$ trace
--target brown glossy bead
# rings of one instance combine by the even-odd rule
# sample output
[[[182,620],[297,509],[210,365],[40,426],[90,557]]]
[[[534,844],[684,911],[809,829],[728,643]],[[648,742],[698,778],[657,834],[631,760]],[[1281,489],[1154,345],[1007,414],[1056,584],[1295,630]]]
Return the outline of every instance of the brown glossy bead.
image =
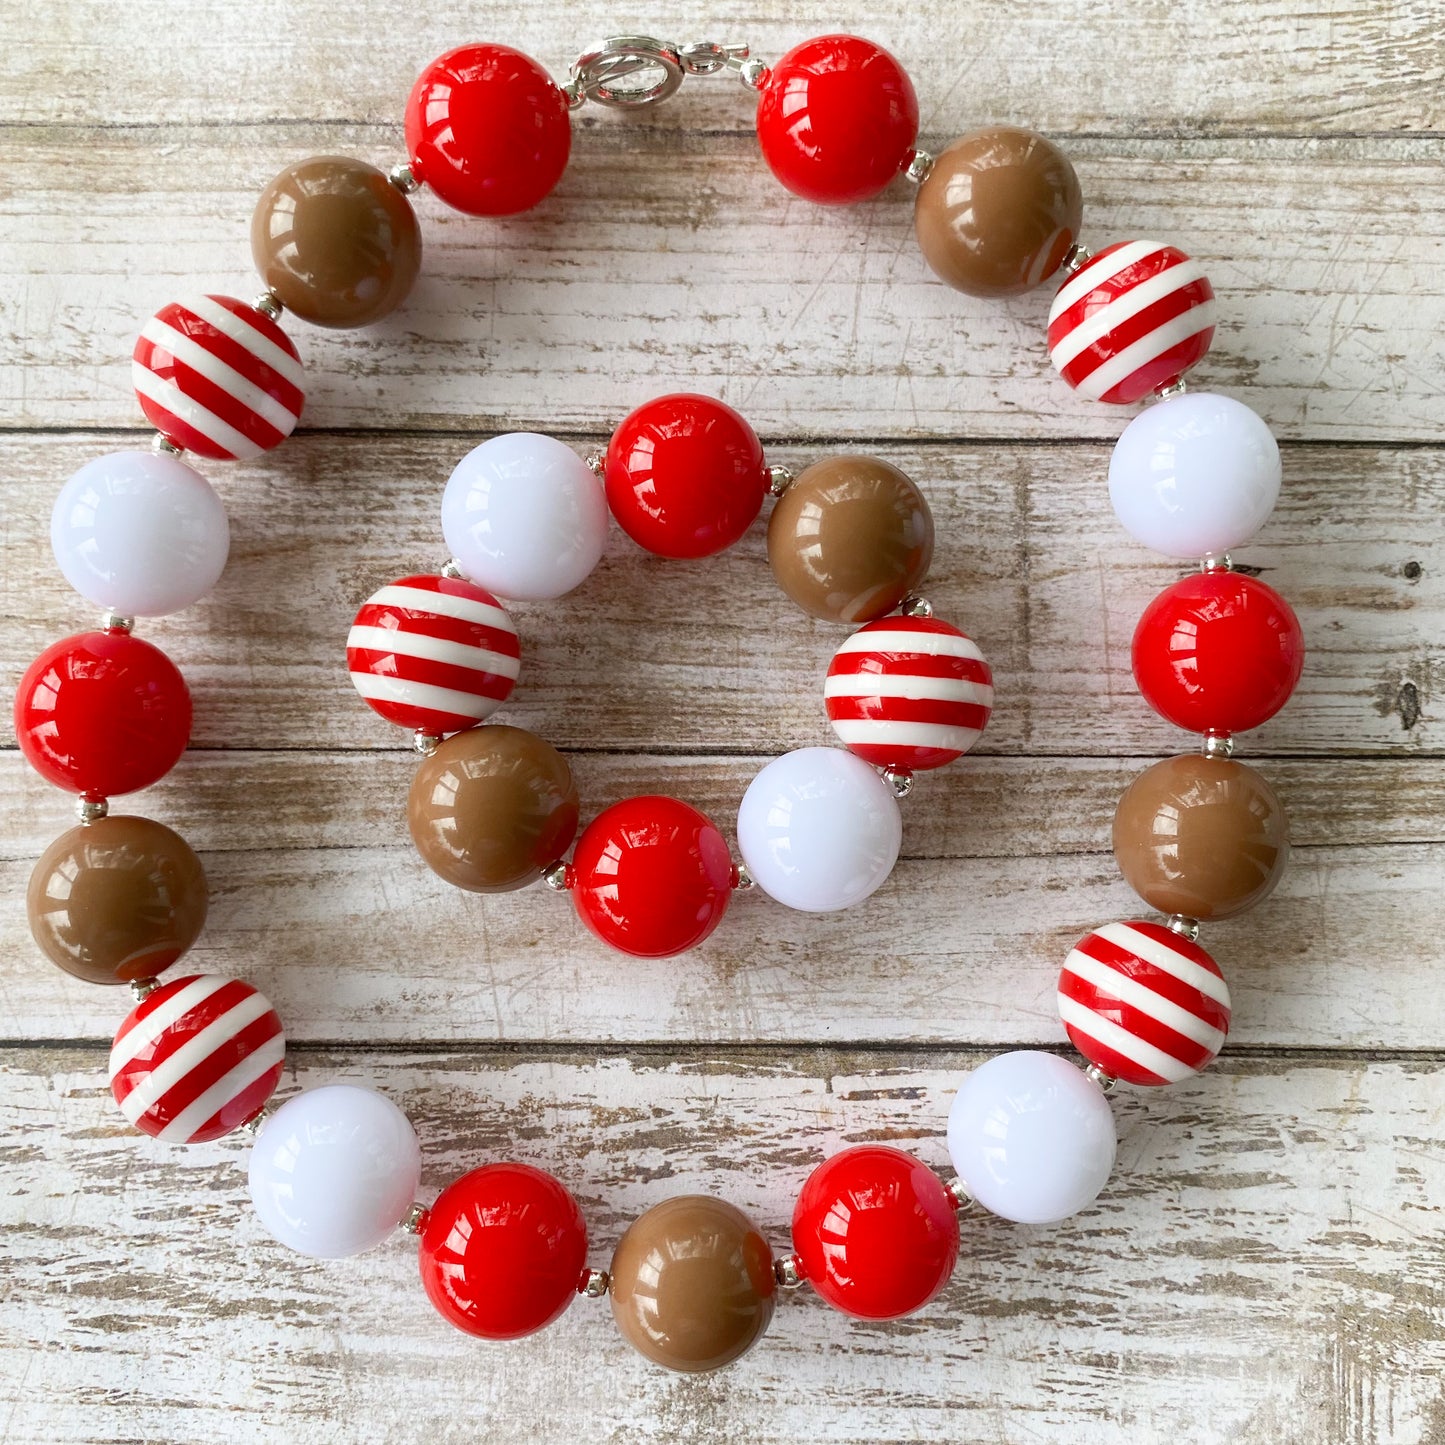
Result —
[[[1191,754],[1166,759],[1151,766],[1128,787],[1118,805],[1113,826],[1113,849],[1125,879],[1151,908],[1204,921],[1226,918],[1250,908],[1268,896],[1281,876],[1288,856],[1288,824],[1284,808],[1270,784],[1252,768],[1235,760]]]
[[[918,242],[931,269],[950,286],[974,296],[998,297],[1030,290],[1058,270],[1079,235],[1082,217],[1082,193],[1074,168],[1062,151],[1038,133],[1016,127],[996,126],[973,132],[952,143],[938,157],[915,197],[915,226]]]
[[[660,1203],[634,1222],[618,1244],[609,1270],[612,1311],[625,1338],[646,1357],[668,1368],[686,1373],[717,1369],[736,1360],[763,1336],[772,1318],[777,1288],[769,1245],[745,1214],[730,1204],[704,1196],[683,1196]]]
[[[378,320],[398,307],[410,291],[420,268],[421,236],[408,199],[375,166],[347,157],[318,155],[286,167],[264,189],[252,218],[251,239],[254,260],[267,286],[276,292],[284,306],[299,318],[326,327],[360,327]]]
[[[579,819],[579,797],[567,762],[549,743],[522,728],[488,723],[447,737],[418,767],[408,797],[408,824],[417,849],[430,868],[454,886],[482,893],[509,891],[536,881],[543,870],[560,859],[575,837]]]
[[[863,622],[889,613],[924,579],[932,559],[934,531],[928,504],[913,480],[891,464],[868,456],[846,455],[823,459],[804,470],[776,503],[768,523],[767,542],[769,560],[779,585],[806,613],[830,621]]]
[[[207,886],[200,860],[181,837],[160,823],[139,816],[113,815],[73,828],[55,840],[38,859],[29,881],[26,902],[30,928],[37,944],[63,970],[89,982],[113,985],[160,974],[190,948],[201,931],[207,913]]]

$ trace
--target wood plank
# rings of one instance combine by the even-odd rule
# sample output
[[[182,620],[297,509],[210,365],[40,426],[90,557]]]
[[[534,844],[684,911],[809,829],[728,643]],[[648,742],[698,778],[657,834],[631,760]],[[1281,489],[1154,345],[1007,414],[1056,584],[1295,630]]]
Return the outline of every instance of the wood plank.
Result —
[[[0,1179],[0,1222],[10,1247],[0,1307],[0,1402],[12,1444],[180,1438],[192,1445],[284,1436],[322,1445],[359,1438],[566,1441],[842,1442],[1157,1439],[1327,1445],[1424,1441],[1438,1425],[1445,1291],[1435,1225],[1444,1178],[1445,1071],[1431,1061],[1249,1060],[1222,1065],[1188,1086],[1119,1099],[1120,1159],[1115,1180],[1092,1210],[1063,1225],[1036,1230],[966,1213],[960,1266],[945,1293],[914,1319],[889,1325],[847,1322],[805,1289],[782,1300],[769,1336],[737,1367],[695,1382],[664,1375],[627,1350],[601,1302],[580,1301],[548,1332],[509,1346],[486,1346],[443,1325],[419,1291],[407,1238],[350,1261],[303,1261],[267,1241],[247,1207],[236,1145],[170,1149],[127,1132],[107,1099],[96,1051],[18,1051],[4,1055],[5,1096],[13,1102]],[[425,1144],[424,1194],[488,1158],[521,1157],[558,1173],[581,1200],[599,1265],[631,1217],[674,1193],[713,1192],[747,1209],[782,1250],[795,1189],[820,1157],[850,1143],[889,1140],[943,1167],[942,1127],[952,1089],[978,1056],[688,1051],[679,1057],[485,1051],[472,1055],[304,1054],[285,1088],[340,1078],[378,1085],[407,1108]]]
[[[356,606],[382,582],[442,563],[438,496],[451,467],[475,439],[431,436],[309,436],[221,484],[233,522],[232,559],[215,595],[194,609],[144,627],[184,668],[196,701],[193,740],[199,748],[391,749],[405,740],[358,701],[345,678],[343,640]],[[1128,756],[1176,751],[1188,742],[1139,699],[1129,671],[1128,639],[1147,601],[1184,569],[1131,543],[1113,519],[1104,485],[1109,451],[1102,446],[873,445],[921,481],[934,512],[939,542],[927,590],[938,609],[974,634],[994,666],[998,700],[981,753]],[[568,599],[515,607],[525,655],[514,703],[497,715],[572,749],[766,754],[831,739],[817,688],[841,629],[802,618],[770,579],[760,524],[735,549],[700,565],[647,557],[615,530],[603,565]],[[1440,753],[1445,740],[1434,680],[1445,666],[1445,450],[1287,447],[1287,485],[1274,518],[1237,560],[1258,570],[1298,608],[1311,652],[1292,703],[1246,742],[1263,755]],[[93,625],[94,616],[60,578],[48,548],[48,516],[58,480],[117,439],[88,435],[0,437],[0,467],[7,479],[5,526],[0,539],[0,598],[11,621],[0,641],[0,679],[11,688],[37,651],[68,630]],[[787,446],[777,455],[799,465],[825,449]]]
[[[426,270],[404,312],[358,334],[294,327],[308,368],[307,426],[599,431],[666,384],[712,392],[741,407],[767,437],[1111,437],[1124,423],[1119,410],[1081,401],[1053,374],[1042,342],[1050,296],[1042,291],[1001,304],[963,297],[936,283],[911,242],[911,195],[902,181],[875,205],[841,211],[802,205],[770,181],[746,136],[656,130],[610,119],[588,138],[555,196],[529,217],[487,224],[419,199],[427,246]],[[1162,235],[1205,260],[1222,302],[1219,334],[1195,384],[1240,389],[1286,438],[1440,441],[1439,377],[1445,370],[1445,292],[1437,259],[1445,226],[1445,143],[1435,138],[1238,140],[1173,138],[1133,140],[1082,138],[1072,144],[1089,204],[1084,239],[1094,246],[1131,234]],[[0,426],[133,426],[128,360],[138,324],[158,306],[199,289],[253,293],[245,236],[255,195],[281,164],[316,150],[355,152],[388,164],[398,155],[394,129],[291,123],[254,128],[0,130],[0,172],[7,176],[0,272],[15,279],[0,319],[15,361],[0,377]]]
[[[182,967],[248,978],[274,1000],[293,1039],[360,1042],[473,1041],[875,1041],[994,1045],[1063,1041],[1054,1002],[1059,966],[1076,939],[1106,920],[1141,916],[1110,855],[905,860],[869,902],[842,915],[797,914],[756,893],[740,896],[712,938],[691,953],[661,961],[623,958],[585,932],[568,901],[541,888],[488,897],[459,893],[425,870],[406,847],[361,847],[207,854],[212,906],[206,930]],[[1234,1000],[1231,1041],[1238,1046],[1445,1049],[1445,1016],[1439,985],[1439,939],[1445,935],[1445,844],[1369,848],[1299,848],[1276,894],[1255,912],[1208,928],[1204,939],[1229,977]],[[0,914],[0,1039],[109,1038],[129,1004],[125,990],[89,988],[50,967],[34,950],[18,907]],[[18,901],[31,865],[0,863],[0,890]]]
[[[1252,1],[1246,13],[1199,0],[1177,0],[1166,13],[1143,0],[1073,7],[1064,18],[1044,7],[965,0],[925,0],[889,11],[860,0],[838,0],[802,11],[727,0],[670,0],[652,20],[675,39],[748,40],[755,54],[771,60],[807,35],[852,29],[892,48],[906,66],[918,90],[925,127],[945,116],[958,125],[1019,118],[1044,129],[1102,131],[1115,135],[1206,133],[1413,131],[1445,128],[1436,16],[1429,5]],[[163,121],[250,127],[278,116],[308,116],[326,122],[368,120],[399,126],[402,105],[417,71],[436,55],[473,37],[502,41],[534,54],[559,78],[585,43],[624,24],[625,8],[594,7],[582,18],[567,4],[500,0],[480,19],[474,7],[447,0],[408,13],[404,26],[378,8],[318,0],[299,11],[276,0],[261,0],[240,9],[215,1],[175,9],[157,0],[135,0],[120,14],[100,0],[41,4],[16,16],[27,44],[7,47],[0,70],[0,122],[31,125],[73,122],[150,125]],[[656,125],[741,129],[748,105],[736,83],[690,81],[683,96],[656,112]]]

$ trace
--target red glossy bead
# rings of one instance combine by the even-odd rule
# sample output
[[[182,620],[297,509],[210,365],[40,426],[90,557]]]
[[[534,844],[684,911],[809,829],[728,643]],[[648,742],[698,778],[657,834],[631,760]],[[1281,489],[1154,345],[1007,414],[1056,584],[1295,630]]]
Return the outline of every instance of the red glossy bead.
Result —
[[[952,1274],[960,1244],[955,1205],[935,1174],[912,1156],[891,1147],[869,1145],[847,1149],[817,1166],[804,1185],[794,1211],[792,1226],[794,1248],[802,1263],[802,1273],[825,1300],[844,1313],[867,1319],[894,1319],[921,1308],[941,1290]]]
[[[14,701],[14,724],[20,748],[35,770],[55,785],[88,796],[105,799],[149,786],[171,770],[187,746],[192,714],[188,688],[173,662],[158,648],[124,631],[80,633],[54,643],[35,659],[22,677]]]
[[[566,166],[570,151],[571,125],[566,96],[541,65],[519,51],[503,45],[475,43],[453,49],[429,64],[415,83],[405,110],[405,136],[413,177],[429,186],[446,204],[469,214],[498,216],[519,213],[537,204],[555,187]]]
[[[471,1334],[493,1340],[510,1340],[530,1334],[559,1319],[577,1292],[586,1260],[587,1227],[576,1201],[555,1177],[528,1165],[508,1162],[488,1165],[464,1175],[446,1188],[430,1209],[420,1237],[419,1263],[422,1282],[432,1303],[448,1322]]]
[[[608,503],[621,528],[641,546],[660,556],[692,559],[716,553],[740,539],[757,516],[769,485],[762,446],[750,425],[736,410],[713,398],[688,392],[662,396],[637,408],[616,428],[607,450],[605,484]]]
[[[872,42],[848,35],[830,35],[808,40],[787,53],[768,73],[760,93],[757,128],[763,156],[780,182],[800,197],[823,204],[850,204],[877,196],[911,161],[920,120],[916,95],[907,74],[891,54]]]
[[[1164,590],[1148,605],[1135,631],[1132,647],[1133,671],[1142,696],[1165,719],[1191,731],[1233,733],[1257,727],[1278,712],[1290,696],[1300,676],[1305,652],[1301,627],[1291,607],[1276,591],[1254,578],[1226,569],[1188,576]]]
[[[586,925],[606,942],[623,951],[641,957],[668,957],[698,945],[714,930],[728,906],[735,876],[725,838],[703,813],[678,800],[655,794],[629,798],[608,808],[590,824],[577,844],[569,877],[577,912]]]

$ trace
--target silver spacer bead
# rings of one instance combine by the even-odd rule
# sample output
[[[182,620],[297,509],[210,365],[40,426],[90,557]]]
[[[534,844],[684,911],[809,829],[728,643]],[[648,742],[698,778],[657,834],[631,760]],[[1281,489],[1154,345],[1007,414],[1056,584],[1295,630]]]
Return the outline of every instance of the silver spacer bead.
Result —
[[[159,980],[153,977],[149,977],[130,981],[129,990],[133,1001],[137,1004],[141,1003],[160,986]]]
[[[596,477],[600,479],[605,478],[606,460],[605,453],[593,449],[584,459],[586,464]]]
[[[440,576],[452,579],[463,579],[463,574],[459,562],[453,558],[444,563],[440,569]]]
[[[1153,395],[1156,400],[1163,400],[1185,394],[1187,390],[1187,382],[1181,377],[1166,385],[1156,389]]]
[[[1231,556],[1227,553],[1215,555],[1211,553],[1200,560],[1200,571],[1204,573],[1234,570]]]
[[[1084,1075],[1099,1087],[1105,1095],[1112,1093],[1118,1081],[1112,1076],[1107,1074],[1096,1065],[1091,1063],[1083,1068]]]
[[[173,442],[158,431],[151,440],[151,449],[156,455],[184,456],[184,449]]]
[[[268,289],[259,295],[250,303],[253,309],[260,311],[273,321],[278,320],[284,309],[283,304],[274,289]]]
[[[758,58],[748,58],[739,68],[739,77],[743,85],[752,90],[761,90],[765,83],[769,74],[769,69],[765,62]]]
[[[786,1289],[797,1289],[806,1281],[802,1269],[802,1262],[798,1253],[791,1253],[786,1256],[775,1259],[773,1267],[776,1280],[780,1287]]]
[[[921,185],[928,177],[934,167],[936,158],[932,154],[920,149],[914,149],[911,159],[903,173],[907,179],[915,184]]]
[[[545,885],[554,892],[566,892],[571,886],[571,882],[569,865],[564,861],[559,861],[543,871],[542,878]]]
[[[1072,275],[1082,269],[1093,257],[1092,251],[1088,247],[1075,243],[1065,255],[1061,268],[1064,273]]]
[[[748,891],[753,889],[756,885],[745,863],[739,863],[733,869],[733,888],[737,891]]]
[[[594,1299],[603,1297],[608,1293],[610,1286],[610,1277],[608,1272],[602,1269],[590,1268],[584,1271],[578,1283],[577,1292],[581,1296]]]
[[[439,736],[427,732],[423,729],[417,729],[414,733],[412,741],[413,750],[418,754],[424,757],[429,757],[436,752],[442,740]]]
[[[413,1202],[399,1223],[398,1227],[401,1231],[413,1235],[420,1235],[425,1228],[429,1215],[429,1208],[419,1202]]]
[[[101,629],[108,632],[122,632],[129,633],[133,630],[135,623],[135,618],[118,613],[113,609],[108,609],[102,614],[101,623]]]
[[[88,825],[106,817],[108,813],[108,801],[103,798],[94,799],[81,797],[76,800],[76,812],[81,824]]]
[[[973,1205],[973,1198],[959,1178],[956,1177],[944,1183],[944,1191],[956,1212],[963,1212]]]
[[[253,1140],[258,1137],[267,1122],[278,1106],[269,1101],[250,1119],[233,1131],[236,1135],[241,1135]]]
[[[794,473],[784,465],[768,466],[769,488],[770,494],[775,498],[781,497],[792,485],[794,480]]]
[[[411,195],[420,189],[421,183],[415,176],[409,163],[404,162],[394,165],[387,173],[387,179],[394,187],[404,195]]]
[[[1212,732],[1204,735],[1202,740],[1201,751],[1205,757],[1217,757],[1228,758],[1232,757],[1235,750],[1235,743],[1232,735],[1225,733],[1216,733]]]
[[[883,769],[882,774],[885,781],[889,783],[896,798],[903,799],[911,793],[915,780],[913,772],[905,768],[890,768]]]
[[[569,109],[576,110],[586,103],[586,95],[579,81],[575,78],[568,81],[562,88]]]
[[[1173,914],[1166,921],[1166,927],[1190,942],[1197,941],[1200,930],[1199,922],[1195,919],[1179,914]]]
[[[901,615],[926,619],[934,617],[934,610],[931,603],[924,597],[918,594],[908,594],[901,602],[898,610]]]

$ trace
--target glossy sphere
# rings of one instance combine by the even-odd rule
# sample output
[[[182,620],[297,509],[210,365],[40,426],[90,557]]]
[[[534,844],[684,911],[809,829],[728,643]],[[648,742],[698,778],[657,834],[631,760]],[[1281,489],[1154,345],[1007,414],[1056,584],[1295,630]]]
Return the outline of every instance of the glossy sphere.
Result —
[[[128,450],[95,458],[69,477],[56,500],[51,519],[51,547],[66,579],[90,602],[129,617],[165,615],[186,608],[205,596],[219,579],[229,552],[229,527],[224,507],[212,487],[199,473],[174,456]]]
[[[288,1099],[264,1125],[249,1160],[249,1189],[261,1223],[278,1241],[300,1253],[317,1258],[342,1258],[377,1246],[396,1228],[414,1201],[420,1175],[420,1146],[411,1125],[396,1105],[379,1093],[355,1085],[335,1084],[307,1091]]]
[[[520,671],[520,649],[514,623],[495,597],[465,579],[428,575],[405,577],[376,591],[359,609],[347,638],[347,665],[354,687],[379,715],[398,725],[438,736],[464,729],[491,715],[510,695]]]
[[[783,56],[766,75],[761,91],[756,125],[763,157],[779,181],[793,193],[817,203],[842,205],[866,200],[878,194],[911,160],[919,122],[918,102],[907,74],[893,56],[872,42],[848,35],[829,35],[805,41]]]
[[[175,445],[200,456],[216,459],[249,459],[282,443],[293,431],[303,407],[302,368],[295,347],[277,323],[254,306],[224,295],[206,295],[167,305],[147,322],[133,350],[132,379],[142,410],[158,431]]]
[[[497,1163],[472,1171],[448,1186],[432,1206],[420,1239],[419,1266],[426,1293],[442,1316],[462,1331],[491,1340],[511,1340],[530,1334],[559,1319],[574,1297],[586,1263],[587,1233],[584,1219],[572,1195],[550,1174],[520,1163]]]
[[[139,1129],[165,1142],[198,1143],[226,1136],[259,1114],[281,1079],[285,1044],[281,1021],[265,997],[247,983],[211,975],[195,975],[168,981],[152,992],[128,1014],[116,1034],[108,1063],[112,1094],[127,1119]]]
[[[766,764],[748,786],[738,811],[737,832],[740,851],[753,880],[776,901],[801,911],[824,912],[850,907],[864,900],[886,881],[896,861],[901,843],[901,814],[891,786],[869,764],[839,748],[815,747],[790,751]]]
[[[579,817],[579,797],[566,760],[545,741],[522,729],[494,724],[469,729],[448,738],[417,766],[408,798],[408,824],[414,843],[429,868],[454,886],[481,893],[509,891],[536,881],[543,870],[560,859],[575,838]]]
[[[1060,149],[1036,132],[1009,126],[994,126],[971,133],[951,144],[937,157],[915,200],[915,233],[927,264],[949,285],[970,295],[992,298],[1028,291],[1055,273],[1078,238],[1082,217],[1082,193],[1072,165]]]
[[[578,454],[557,439],[534,433],[510,433],[490,439],[469,452],[451,473],[442,500],[442,523],[445,542],[466,576],[504,598],[539,601],[560,597],[585,581],[600,560],[607,540],[608,510],[601,484]]]
[[[621,528],[642,547],[658,555],[677,559],[708,556],[730,546],[745,533],[760,510],[769,483],[762,446],[753,430],[739,413],[714,398],[679,392],[655,399],[634,410],[614,432],[607,451],[605,480],[607,501]]]
[[[886,1146],[858,1146],[831,1157],[812,1171],[801,1192],[791,1221],[794,1247],[802,1261],[802,1273],[826,1301],[846,1314],[869,1319],[893,1319],[920,1309],[948,1283],[959,1252],[959,1232],[955,1207],[937,1176],[909,1154]]]
[[[1059,979],[1057,1001],[1061,1019],[1080,1054],[1111,1076],[1135,1085],[1156,1086],[1187,1079],[1211,1063],[1226,1039],[1230,1018],[1230,994],[1218,966],[1205,949],[1156,921],[1110,923],[1084,937],[1068,954]]]
[[[1281,485],[1280,449],[1268,427],[1256,413],[1232,398],[1214,393],[1192,391],[1151,405],[1128,424],[1112,451],[1108,487],[1115,513],[1127,531],[1142,544],[1171,557],[1198,559],[1222,555],[1254,536],[1272,513]]]
[[[1151,241],[1133,241],[1110,246],[1089,260],[1061,287],[1051,306],[1047,337],[1052,361],[1064,379],[1085,398],[1127,405],[1173,383],[1206,356],[1214,335],[1216,312],[1213,290],[1200,265],[1175,247]]]
[[[113,797],[149,786],[170,771],[186,748],[191,722],[191,701],[184,681],[172,662],[157,647],[119,630],[78,634],[53,643],[25,670],[14,703],[14,724],[20,748],[34,769],[56,786],[93,798]]]
[[[1236,733],[1257,727],[1278,712],[1290,698],[1302,671],[1305,650],[1300,624],[1287,602],[1264,582],[1230,570],[1191,575],[1165,589],[1147,606],[1135,630],[1131,653],[1135,680],[1146,701],[1167,720],[1190,731]]]
[[[115,984],[156,976],[177,961],[195,943],[206,919],[208,896],[202,864],[186,842],[169,828],[148,818],[113,814],[66,831],[45,849],[31,873],[26,898],[29,925],[36,943],[57,966],[76,977],[96,984]]]
[[[994,699],[991,670],[976,644],[959,629],[938,618],[888,617],[867,624],[840,645],[829,666],[824,687],[825,709],[836,734],[851,751],[874,766],[915,771],[937,768],[952,762],[973,747],[988,722]]]
[[[1019,1051],[996,1056],[974,1070],[962,1083],[950,1111],[947,1132],[949,1153],[965,1188],[985,1209],[1006,1219],[1029,1224],[1057,1223],[1091,1204],[1109,1178],[1116,1154],[1116,1133],[1110,1105],[1100,1089],[1069,1061],[1048,1053]]]
[[[768,1242],[747,1216],[730,1204],[702,1196],[683,1196],[656,1205],[631,1225],[617,1246],[610,1266],[612,1311],[623,1335],[642,1355],[672,1370],[693,1373],[720,1368],[739,1358],[761,1338],[771,1321],[777,1292]]]
[[[1150,907],[1202,921],[1213,921],[1241,913],[1270,895],[1282,874],[1288,857],[1288,820],[1279,798],[1263,776],[1240,761],[1189,754],[1159,761],[1135,779],[1120,799],[1113,824],[1113,850],[1124,878]]]
[[[708,937],[721,919],[732,895],[733,869],[725,839],[703,814],[686,804],[668,797],[648,795],[627,799],[608,808],[587,827],[577,845],[571,870],[573,899],[580,919],[605,942],[634,956],[667,957],[692,948]]]
[[[778,584],[805,612],[828,621],[864,622],[891,612],[923,580],[931,563],[934,537],[933,521],[925,498],[909,477],[891,464],[868,456],[847,455],[824,459],[805,469],[777,502],[769,519],[767,538],[768,557]]]
[[[570,151],[571,127],[566,96],[542,67],[529,57],[505,45],[476,43],[455,48],[431,63],[416,81],[405,110],[405,135],[413,176],[430,187],[447,204],[468,214],[498,216],[519,213],[539,203],[554,187],[564,171]]]
[[[254,261],[266,285],[275,291],[288,312],[319,326],[342,328],[370,325],[402,305],[420,270],[421,235],[408,199],[374,166],[348,157],[320,156],[297,162],[280,172],[263,191],[252,218],[251,242]]]

